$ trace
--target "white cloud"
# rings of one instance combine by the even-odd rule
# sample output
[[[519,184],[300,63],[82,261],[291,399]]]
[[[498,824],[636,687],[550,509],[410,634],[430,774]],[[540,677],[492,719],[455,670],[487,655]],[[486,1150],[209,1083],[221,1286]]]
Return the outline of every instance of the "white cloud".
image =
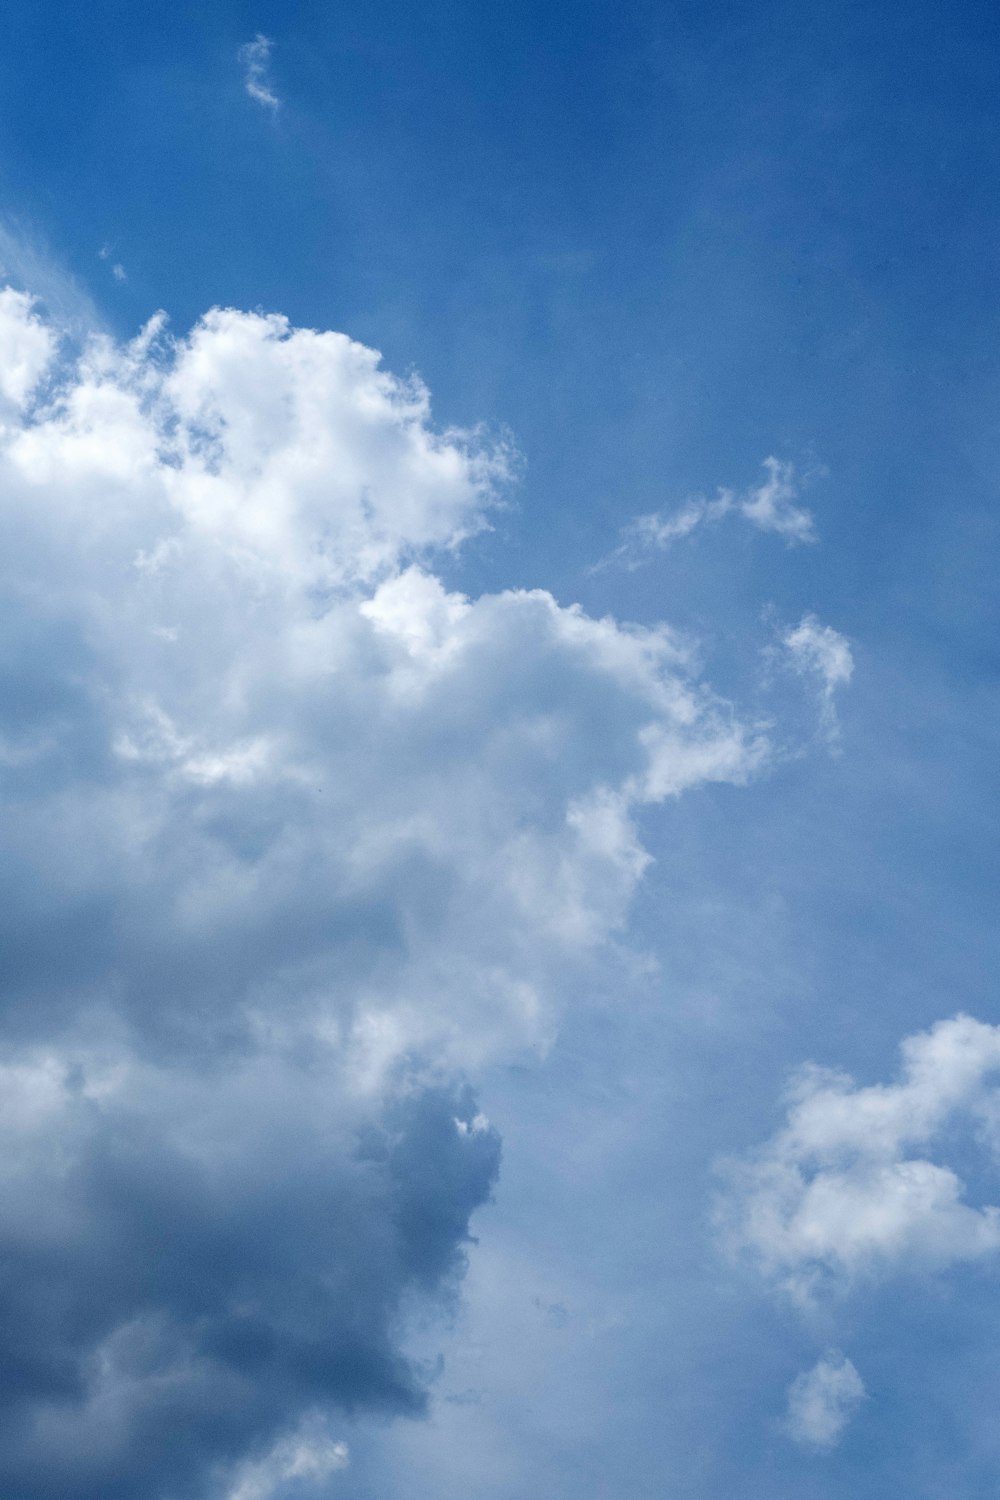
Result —
[[[895,1084],[858,1087],[849,1077],[816,1067],[804,1068],[792,1087],[786,1124],[761,1150],[730,1169],[730,1195],[723,1209],[723,1224],[731,1246],[749,1255],[762,1273],[805,1302],[825,1289],[849,1287],[858,1277],[880,1277],[905,1268],[940,1268],[1000,1251],[1000,1209],[967,1205],[962,1181],[950,1167],[930,1159],[929,1148],[954,1123],[981,1134],[996,1107],[996,1088],[989,1086],[1000,1067],[1000,1028],[958,1015],[902,1042],[902,1075]]]
[[[548,1035],[554,999],[578,982],[584,957],[621,925],[646,860],[633,819],[638,808],[711,781],[743,782],[767,760],[767,743],[698,681],[669,631],[596,620],[540,591],[513,591],[474,600],[447,591],[426,566],[431,554],[482,528],[511,464],[507,447],[477,435],[433,430],[425,388],[383,372],[376,353],[340,335],[290,329],[282,318],[215,310],[186,339],[170,342],[156,322],[127,347],[94,340],[48,402],[9,431],[0,458],[10,531],[7,570],[57,598],[96,652],[94,686],[108,746],[119,763],[106,792],[82,789],[76,813],[134,890],[160,884],[168,923],[192,921],[270,931],[310,869],[306,906],[336,911],[369,902],[398,933],[399,959],[385,952],[353,986],[321,977],[343,967],[340,941],[321,942],[295,1006],[379,1048],[446,1042],[467,1059],[507,1039],[534,1042]],[[205,837],[223,807],[177,824],[178,807],[200,787],[203,797],[238,797],[223,816],[234,829],[265,807],[284,808],[249,866],[232,838]],[[66,815],[41,797],[31,808],[39,827]],[[25,303],[12,342],[36,330]],[[174,851],[165,867],[155,848],[165,839]]]
[[[835,699],[837,689],[848,684],[853,674],[854,664],[850,645],[844,636],[831,627],[823,625],[812,614],[806,614],[797,626],[786,631],[780,638],[788,659],[795,671],[816,681],[819,700],[821,725],[828,738],[835,740],[838,734],[838,726]]]
[[[777,533],[790,542],[811,542],[816,539],[812,515],[798,504],[799,492],[793,466],[770,456],[763,463],[768,476],[760,485],[737,498],[736,507],[741,515],[759,529]]]
[[[834,1448],[866,1394],[864,1384],[853,1363],[838,1351],[830,1351],[809,1370],[798,1375],[789,1389],[786,1430],[793,1439],[804,1446],[824,1450]]]
[[[693,496],[673,513],[657,512],[637,517],[626,530],[622,544],[608,560],[635,567],[652,552],[666,550],[679,540],[688,537],[699,527],[716,525],[729,515],[739,515],[758,529],[778,534],[791,544],[816,541],[812,514],[799,504],[799,487],[792,464],[770,457],[764,460],[766,478],[758,485],[742,492],[720,487],[715,497]]]
[[[347,1445],[331,1436],[324,1423],[315,1416],[305,1420],[293,1435],[279,1441],[264,1458],[242,1465],[226,1500],[269,1500],[279,1491],[290,1485],[293,1490],[300,1485],[321,1483],[348,1466],[349,1456]]]
[[[270,58],[273,45],[272,39],[258,33],[253,40],[239,47],[238,59],[244,71],[244,85],[246,93],[260,105],[275,111],[280,103],[270,76]]]
[[[25,406],[54,359],[58,341],[53,331],[38,314],[34,298],[9,286],[0,289],[0,348],[2,355],[0,366],[0,395],[17,408]]]
[[[0,1238],[41,1245],[54,1282],[25,1283],[21,1319],[44,1344],[51,1307],[74,1309],[58,1359],[76,1395],[37,1408],[30,1454],[0,1445],[0,1489],[16,1491],[10,1464],[50,1465],[56,1494],[70,1465],[85,1491],[129,1500],[174,1491],[245,1441],[266,1444],[320,1401],[419,1410],[419,1382],[395,1343],[400,1298],[459,1275],[468,1217],[491,1191],[499,1144],[455,1072],[549,1042],[562,1010],[589,984],[627,922],[630,899],[650,859],[641,841],[641,809],[717,780],[741,784],[769,762],[769,744],[704,683],[671,631],[594,618],[538,589],[467,598],[434,576],[435,560],[484,527],[512,468],[509,445],[480,433],[436,430],[424,386],[386,373],[376,352],[338,334],[292,329],[283,318],[216,309],[176,341],[158,316],[128,345],[96,335],[72,358],[31,300],[12,293],[0,305],[0,358],[14,402],[0,427],[0,592],[13,653],[0,662],[0,874],[5,916],[4,1004],[17,1038],[0,1057],[12,1094],[0,1121]],[[243,1500],[307,1472],[282,1445],[239,1474]],[[179,1236],[168,1258],[147,1248],[167,1223]],[[134,1437],[156,1431],[162,1450]]]

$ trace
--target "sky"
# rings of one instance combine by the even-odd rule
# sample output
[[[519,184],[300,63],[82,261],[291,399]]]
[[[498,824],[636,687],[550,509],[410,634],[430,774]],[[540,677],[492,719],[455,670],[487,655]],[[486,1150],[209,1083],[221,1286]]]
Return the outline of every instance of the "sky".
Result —
[[[0,52],[0,1397],[0,1494],[13,1500],[850,1500],[995,1496],[1000,1480],[1000,1034],[997,846],[1000,516],[1000,22],[987,4],[581,3],[80,5],[12,3]]]

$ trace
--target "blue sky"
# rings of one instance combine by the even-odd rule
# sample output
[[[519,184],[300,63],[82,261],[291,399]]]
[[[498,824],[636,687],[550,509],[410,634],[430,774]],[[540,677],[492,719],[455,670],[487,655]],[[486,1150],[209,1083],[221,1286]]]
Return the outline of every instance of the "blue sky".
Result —
[[[1000,1167],[996,806],[1000,176],[997,17],[988,5],[239,5],[134,7],[13,5],[0,64],[0,428],[4,953],[0,1344],[0,1490],[14,1500],[332,1500],[861,1498],[995,1495]]]

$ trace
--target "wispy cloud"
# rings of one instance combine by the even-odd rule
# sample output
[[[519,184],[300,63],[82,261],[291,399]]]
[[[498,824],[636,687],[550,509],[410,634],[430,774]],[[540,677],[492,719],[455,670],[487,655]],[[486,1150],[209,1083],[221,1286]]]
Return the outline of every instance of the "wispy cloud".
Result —
[[[249,96],[264,107],[275,110],[279,107],[280,101],[274,87],[270,72],[270,62],[273,40],[258,32],[253,40],[241,46],[238,52],[238,59],[244,71],[244,87]]]
[[[60,330],[78,339],[100,330],[104,321],[89,295],[78,280],[69,272],[38,229],[18,218],[0,218],[0,280],[10,282],[42,303]]]
[[[817,686],[821,727],[827,739],[833,743],[840,736],[835,701],[837,688],[848,685],[853,673],[854,663],[851,648],[846,638],[833,627],[822,625],[814,615],[807,614],[796,627],[786,631],[780,639],[786,656],[794,671],[813,680]]]
[[[624,529],[621,543],[599,567],[615,563],[634,569],[654,553],[666,551],[676,542],[688,537],[698,528],[715,526],[731,514],[741,517],[759,530],[780,535],[791,545],[816,541],[813,517],[799,502],[800,486],[793,465],[771,456],[763,461],[766,477],[760,484],[742,492],[720,487],[714,497],[692,496],[671,512],[660,511],[639,516]]]
[[[111,272],[115,280],[121,282],[127,281],[127,274],[123,265],[118,260],[110,263]],[[111,257],[113,252],[113,248],[110,244],[106,243],[98,250],[98,257],[102,260],[107,262],[111,261]]]

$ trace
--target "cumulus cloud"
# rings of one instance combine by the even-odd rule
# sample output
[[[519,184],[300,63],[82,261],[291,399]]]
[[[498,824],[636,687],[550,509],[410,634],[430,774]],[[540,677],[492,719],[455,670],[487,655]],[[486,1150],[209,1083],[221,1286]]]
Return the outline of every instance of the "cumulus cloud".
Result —
[[[799,1444],[823,1451],[834,1448],[866,1394],[864,1384],[853,1363],[838,1351],[831,1351],[812,1368],[799,1374],[789,1388],[786,1432]]]
[[[672,632],[592,618],[536,589],[470,598],[444,588],[433,560],[484,526],[512,467],[509,446],[482,433],[436,430],[422,384],[387,374],[376,353],[340,335],[291,328],[282,317],[214,310],[180,340],[157,317],[127,345],[97,335],[74,351],[28,299],[12,293],[0,306],[0,363],[9,385],[0,417],[0,589],[6,629],[0,657],[0,895],[3,909],[0,1200],[0,1491],[34,1500],[145,1500],[285,1484],[302,1423],[358,1408],[419,1413],[426,1393],[401,1348],[402,1310],[415,1296],[454,1296],[474,1213],[496,1181],[500,1146],[465,1078],[481,1062],[549,1041],[561,1009],[588,980],[595,956],[622,927],[647,859],[636,820],[641,808],[713,781],[743,782],[768,761],[768,744],[702,682]]]
[[[803,1070],[793,1083],[785,1126],[759,1151],[730,1168],[730,1193],[723,1210],[723,1224],[731,1246],[747,1254],[765,1276],[805,1302],[828,1290],[846,1289],[860,1278],[880,1278],[903,1269],[935,1269],[992,1255],[1000,1249],[1000,1208],[965,1203],[964,1184],[952,1167],[931,1157],[933,1145],[962,1124],[972,1135],[988,1133],[996,1116],[996,1075],[1000,1069],[1000,1028],[960,1015],[903,1041],[901,1075],[895,1084],[858,1086],[845,1075],[812,1066]]]
[[[666,550],[701,527],[716,525],[730,515],[740,516],[758,529],[780,535],[790,544],[814,542],[816,538],[812,514],[799,503],[800,490],[793,465],[770,456],[763,463],[767,477],[758,485],[741,492],[721,487],[713,498],[697,495],[691,497],[674,512],[654,512],[636,518],[625,531],[622,543],[610,559],[631,567],[637,566],[652,553]]]
[[[259,33],[252,40],[241,46],[238,52],[238,59],[243,70],[245,92],[254,100],[266,108],[276,111],[280,102],[274,88],[270,73],[270,60],[273,40]]]

